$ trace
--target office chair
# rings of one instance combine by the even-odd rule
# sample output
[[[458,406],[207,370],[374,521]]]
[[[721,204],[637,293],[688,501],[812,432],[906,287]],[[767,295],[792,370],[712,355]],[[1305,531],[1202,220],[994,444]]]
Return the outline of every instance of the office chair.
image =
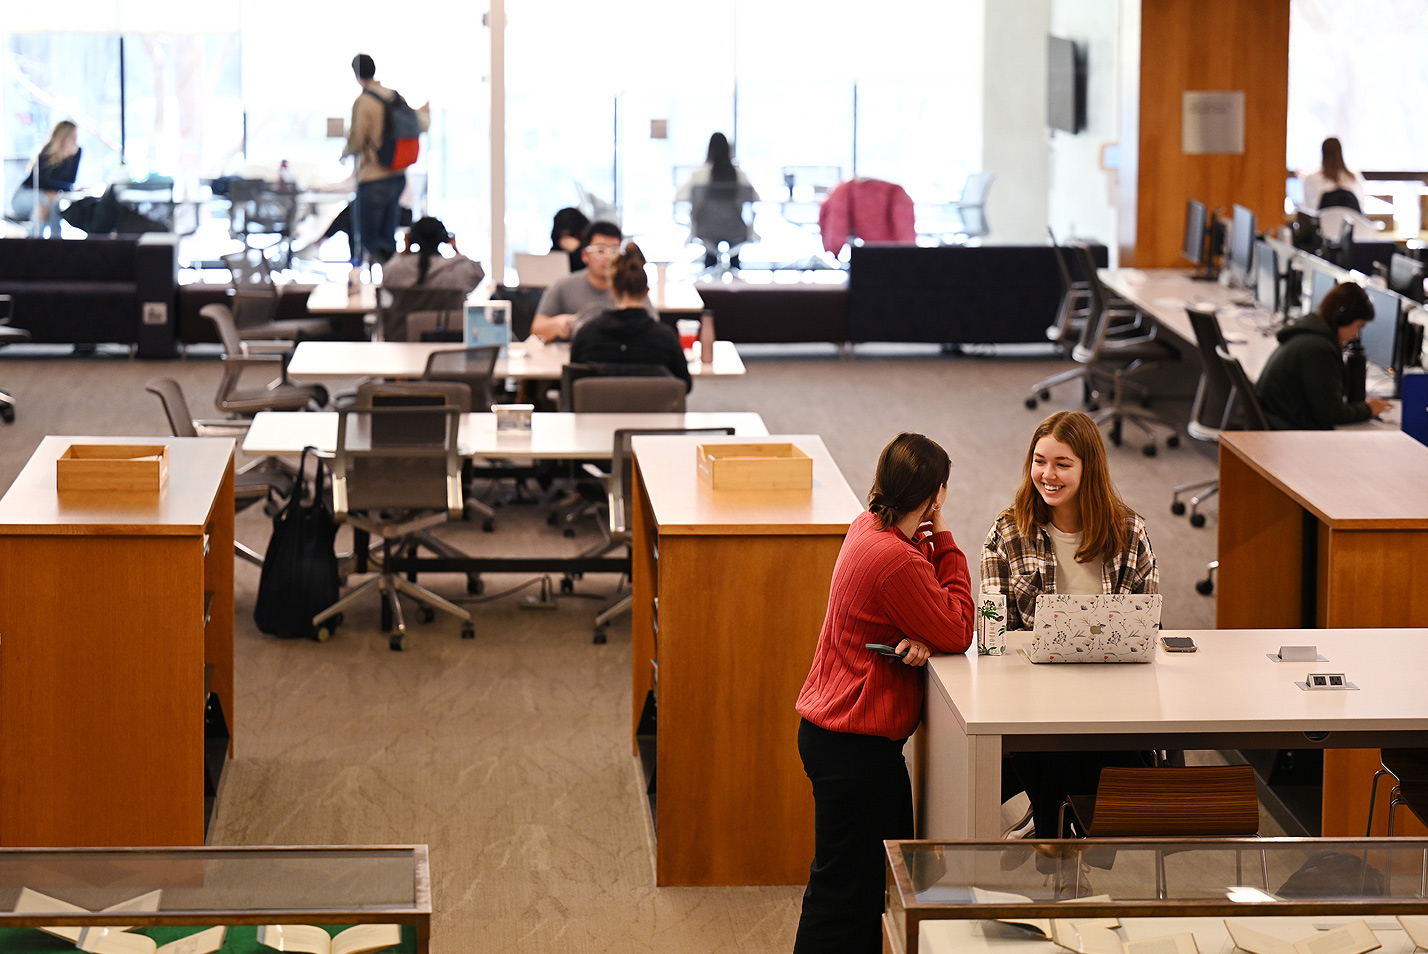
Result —
[[[0,295],[0,310],[3,310],[3,317],[0,317],[0,347],[11,344],[31,341],[31,334],[28,330],[11,327],[10,323],[13,317],[13,298],[9,295]],[[0,388],[0,419],[8,424],[13,423],[16,413],[16,402],[14,396],[4,388]]]
[[[377,328],[381,340],[392,342],[429,340],[462,340],[465,299],[468,293],[459,289],[424,288],[420,287],[398,288],[382,286],[377,291]]]
[[[276,235],[278,240],[274,243],[284,267],[291,261],[291,235],[296,220],[298,194],[295,187],[284,183],[269,183],[262,180],[238,179],[230,182],[228,188],[230,203],[230,237],[243,240],[245,248],[251,248],[251,238],[256,235]]]
[[[215,404],[219,410],[234,416],[250,416],[262,410],[300,410],[313,406],[320,408],[328,404],[328,392],[320,385],[301,385],[291,382],[287,376],[287,363],[289,356],[282,347],[277,350],[262,350],[260,342],[244,342],[238,334],[231,311],[224,304],[208,304],[199,313],[214,323],[223,346],[223,378],[215,397]],[[257,368],[280,373],[278,377],[259,387],[240,387],[244,369]]]
[[[1065,254],[1049,226],[1047,232],[1062,284],[1063,294],[1055,320],[1046,330],[1047,338],[1069,358],[1090,312],[1091,298],[1090,281],[1087,276],[1075,278]],[[1050,388],[1073,381],[1081,381],[1083,393],[1082,404],[1088,404],[1096,390],[1093,366],[1079,365],[1068,370],[1049,375],[1032,385],[1024,401],[1026,408],[1034,410],[1040,401],[1050,401]],[[1112,311],[1112,324],[1107,333],[1119,337],[1138,327],[1139,314],[1132,304],[1117,296],[1107,296],[1107,307]]]
[[[382,571],[312,618],[321,639],[331,635],[335,618],[375,589],[382,597],[382,630],[390,631],[389,648],[398,652],[406,647],[406,629],[399,598],[402,593],[420,604],[423,622],[431,621],[438,609],[460,619],[462,639],[475,638],[471,613],[392,570],[397,550],[409,544],[412,536],[460,515],[462,509],[458,439],[460,410],[452,405],[350,407],[340,411],[332,488],[335,519],[383,540]]]
[[[1096,277],[1096,266],[1090,250],[1086,245],[1072,245],[1084,274],[1090,277],[1090,311],[1072,355],[1074,360],[1093,369],[1095,374],[1110,381],[1110,406],[1094,411],[1093,416],[1098,426],[1110,422],[1109,440],[1118,447],[1122,444],[1123,425],[1128,422],[1142,430],[1150,440],[1142,448],[1145,456],[1155,456],[1158,450],[1156,433],[1150,425],[1158,424],[1171,430],[1165,441],[1167,447],[1178,446],[1178,434],[1174,423],[1139,406],[1149,393],[1133,376],[1158,367],[1162,362],[1178,360],[1177,352],[1157,339],[1158,328],[1151,325],[1147,333],[1112,338],[1108,333],[1113,318],[1102,283]],[[1137,392],[1136,403],[1132,404],[1128,391]]]
[[[1103,767],[1095,795],[1069,795],[1060,811],[1061,831],[1069,818],[1080,837],[1113,837],[1136,838],[1184,837],[1197,839],[1258,837],[1259,810],[1254,773],[1250,765],[1178,767]],[[1156,854],[1156,886],[1159,899],[1167,897],[1164,857],[1174,849],[1161,848]],[[1236,850],[1236,884],[1243,884],[1241,856]],[[1261,853],[1264,881],[1268,889],[1267,858]]]
[[[991,186],[996,177],[995,173],[983,171],[970,174],[965,181],[959,199],[950,205],[950,209],[959,219],[959,228],[952,234],[954,242],[945,244],[965,244],[968,240],[984,237],[990,233],[985,211],[985,202]]]
[[[563,412],[572,412],[577,410],[574,403],[574,386],[577,381],[590,377],[647,377],[664,378],[677,381],[663,365],[651,364],[620,364],[604,362],[593,362],[589,363],[571,362],[563,367],[557,408]],[[643,411],[660,409],[641,407],[621,407],[620,411]],[[680,381],[681,389],[684,382]]]
[[[280,289],[274,284],[270,263],[263,249],[246,248],[221,258],[230,273],[235,292],[230,309],[240,338],[244,340],[260,340],[264,339],[297,340],[327,338],[331,336],[331,323],[324,318],[277,320],[281,296]]]
[[[752,187],[735,181],[698,184],[691,187],[690,225],[692,237],[706,248],[706,262],[712,256],[716,262],[706,270],[708,274],[717,274],[738,269],[739,249],[751,240],[753,232],[745,211],[753,202]]]
[[[1202,368],[1186,429],[1190,437],[1204,442],[1218,444],[1221,432],[1229,427],[1229,417],[1233,409],[1233,387],[1218,357],[1218,349],[1229,350],[1215,312],[1187,305],[1187,314],[1192,325],[1201,359]],[[1203,527],[1206,517],[1198,511],[1199,504],[1218,493],[1218,477],[1176,485],[1173,489],[1171,508],[1173,515],[1186,514],[1186,505],[1181,498],[1189,494],[1189,522],[1194,527]]]
[[[581,554],[582,557],[597,558],[622,547],[629,547],[632,537],[632,523],[627,507],[632,493],[631,440],[636,435],[683,435],[695,433],[731,435],[735,432],[734,427],[680,428],[615,429],[609,473],[596,473],[606,489],[607,521],[604,541]],[[603,645],[607,641],[606,630],[610,621],[631,609],[633,593],[625,592],[599,611],[595,619],[592,642]],[[587,471],[595,471],[591,465],[587,465]]]
[[[234,479],[235,512],[240,512],[257,502],[263,501],[265,513],[274,516],[301,485],[300,475],[291,465],[277,457],[264,457],[246,463],[235,470]],[[144,388],[159,398],[175,437],[233,437],[240,443],[249,426],[248,421],[193,419],[180,385],[173,378],[150,378]],[[234,545],[236,555],[261,568],[264,556],[236,539]]]
[[[434,352],[429,355],[421,382],[453,382],[465,385],[469,391],[469,409],[484,412],[490,408],[493,389],[493,371],[501,349],[498,345]],[[493,530],[495,513],[490,504],[474,496],[472,486],[476,476],[473,462],[468,459],[463,462],[463,485],[465,489],[465,507],[468,515],[473,511],[482,515],[482,530],[489,532]]]
[[[1381,749],[1381,765],[1372,778],[1366,837],[1371,837],[1373,817],[1380,779],[1386,775],[1394,779],[1390,791],[1390,803],[1387,835],[1391,837],[1393,833],[1394,807],[1399,804],[1407,804],[1414,813],[1428,821],[1423,807],[1428,806],[1428,799],[1423,798],[1428,787],[1428,749],[1419,748],[1415,749]]]
[[[1345,225],[1351,225],[1351,240],[1372,241],[1381,237],[1377,234],[1383,227],[1382,223],[1370,219],[1360,211],[1345,207],[1331,207],[1319,211],[1317,216],[1319,231],[1322,236],[1340,236]]]

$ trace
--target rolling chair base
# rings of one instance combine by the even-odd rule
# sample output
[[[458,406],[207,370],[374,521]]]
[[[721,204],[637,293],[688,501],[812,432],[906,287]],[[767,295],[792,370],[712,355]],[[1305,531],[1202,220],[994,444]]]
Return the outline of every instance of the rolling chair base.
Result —
[[[405,649],[406,628],[398,594],[404,594],[420,604],[422,620],[427,623],[433,619],[435,610],[441,610],[463,621],[461,635],[464,640],[474,638],[474,625],[470,613],[461,607],[432,592],[393,573],[384,573],[365,582],[314,617],[313,622],[319,631],[318,640],[323,641],[331,635],[332,625],[326,625],[329,620],[348,609],[374,589],[380,593],[384,603],[384,616],[389,612],[394,623],[394,630],[389,638],[389,647],[396,652]]]

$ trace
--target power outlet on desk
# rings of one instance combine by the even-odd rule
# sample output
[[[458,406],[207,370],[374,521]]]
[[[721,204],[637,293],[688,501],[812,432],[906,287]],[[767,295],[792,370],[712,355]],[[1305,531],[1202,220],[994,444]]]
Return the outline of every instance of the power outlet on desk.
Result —
[[[1305,690],[1356,690],[1358,687],[1348,680],[1344,673],[1317,673],[1311,672],[1306,675],[1306,680],[1302,683],[1296,683]]]

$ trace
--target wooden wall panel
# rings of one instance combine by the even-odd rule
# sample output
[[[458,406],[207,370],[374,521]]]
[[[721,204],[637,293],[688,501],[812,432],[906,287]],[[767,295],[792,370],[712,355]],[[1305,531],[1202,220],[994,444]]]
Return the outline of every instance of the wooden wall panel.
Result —
[[[1121,170],[1136,181],[1134,206],[1123,203],[1122,215],[1134,216],[1134,236],[1122,227],[1122,263],[1144,268],[1185,266],[1181,253],[1185,201],[1195,197],[1212,209],[1238,203],[1254,210],[1261,231],[1282,222],[1286,157],[1287,86],[1290,0],[1158,0],[1142,4],[1137,147],[1122,156],[1136,167]],[[1184,155],[1182,151],[1182,94],[1187,91],[1222,91],[1241,90],[1246,92],[1245,151],[1240,155]],[[1137,123],[1126,123],[1133,135]]]

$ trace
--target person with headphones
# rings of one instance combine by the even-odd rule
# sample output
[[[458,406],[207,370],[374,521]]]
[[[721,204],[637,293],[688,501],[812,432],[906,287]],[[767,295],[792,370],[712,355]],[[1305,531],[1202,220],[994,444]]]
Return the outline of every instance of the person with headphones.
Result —
[[[1366,291],[1354,282],[1339,283],[1325,295],[1317,312],[1310,313],[1282,329],[1277,336],[1280,343],[1268,360],[1255,385],[1256,395],[1273,428],[1285,430],[1324,430],[1377,417],[1392,406],[1390,402],[1372,396],[1362,402],[1350,402],[1345,398],[1343,347],[1357,339],[1364,325],[1375,317]]]

